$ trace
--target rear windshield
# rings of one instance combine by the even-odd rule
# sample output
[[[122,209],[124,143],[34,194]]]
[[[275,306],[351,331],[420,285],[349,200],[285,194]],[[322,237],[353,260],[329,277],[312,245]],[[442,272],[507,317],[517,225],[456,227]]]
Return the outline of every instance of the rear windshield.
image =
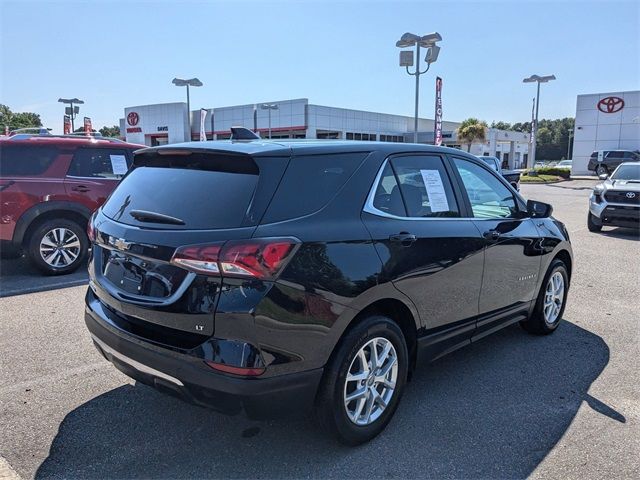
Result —
[[[147,228],[188,229],[209,229],[232,228],[242,226],[258,183],[259,176],[257,171],[239,173],[230,171],[205,170],[197,168],[183,168],[152,166],[140,166],[129,173],[119,185],[103,207],[103,213],[114,220],[123,223]],[[133,210],[138,210],[166,215],[183,221],[185,225],[177,225],[138,220],[131,215]]]
[[[43,174],[51,165],[57,156],[58,151],[56,147],[44,146],[10,146],[6,145],[0,145],[0,176],[4,177],[19,176],[35,176]]]

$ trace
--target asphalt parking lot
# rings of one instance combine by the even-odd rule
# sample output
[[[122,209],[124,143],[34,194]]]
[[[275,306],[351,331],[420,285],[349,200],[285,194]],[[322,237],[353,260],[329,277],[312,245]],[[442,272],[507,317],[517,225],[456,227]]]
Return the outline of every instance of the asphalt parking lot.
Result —
[[[322,435],[306,418],[256,422],[240,417],[228,417],[185,404],[130,380],[97,355],[82,319],[84,285],[0,298],[0,477],[7,463],[22,478],[224,477],[229,478],[525,478],[640,478],[640,350],[639,346],[640,290],[640,239],[637,232],[612,227],[597,235],[586,230],[587,198],[593,182],[576,180],[553,185],[523,185],[523,195],[554,204],[555,216],[566,223],[574,246],[575,268],[564,321],[554,335],[545,338],[527,335],[516,325],[419,369],[409,385],[400,408],[386,431],[372,442],[357,448],[342,447]],[[2,261],[2,288],[19,288]],[[18,262],[12,268],[21,273]]]

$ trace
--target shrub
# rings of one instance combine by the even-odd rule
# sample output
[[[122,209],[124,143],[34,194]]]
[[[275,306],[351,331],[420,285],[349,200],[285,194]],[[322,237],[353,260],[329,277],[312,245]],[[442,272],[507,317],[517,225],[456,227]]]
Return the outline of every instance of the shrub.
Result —
[[[571,172],[569,169],[565,169],[553,167],[544,167],[536,169],[537,174],[559,176],[566,179],[570,177]]]

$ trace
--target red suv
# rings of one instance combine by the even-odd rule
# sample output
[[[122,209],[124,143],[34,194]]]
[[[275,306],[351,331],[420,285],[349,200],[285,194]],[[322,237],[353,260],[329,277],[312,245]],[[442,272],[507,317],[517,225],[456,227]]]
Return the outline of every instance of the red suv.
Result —
[[[115,139],[43,135],[21,135],[0,140],[0,244],[4,257],[24,250],[34,265],[46,274],[52,275],[69,273],[77,269],[85,260],[89,243],[86,234],[86,225],[93,211],[103,203],[130,166],[133,152],[142,146],[119,141]]]

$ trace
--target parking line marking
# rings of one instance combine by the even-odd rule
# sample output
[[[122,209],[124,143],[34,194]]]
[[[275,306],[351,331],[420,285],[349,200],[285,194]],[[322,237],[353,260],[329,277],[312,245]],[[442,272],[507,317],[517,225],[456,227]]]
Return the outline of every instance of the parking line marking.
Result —
[[[17,473],[4,458],[5,457],[0,456],[0,479],[5,480],[21,480],[21,477]]]

